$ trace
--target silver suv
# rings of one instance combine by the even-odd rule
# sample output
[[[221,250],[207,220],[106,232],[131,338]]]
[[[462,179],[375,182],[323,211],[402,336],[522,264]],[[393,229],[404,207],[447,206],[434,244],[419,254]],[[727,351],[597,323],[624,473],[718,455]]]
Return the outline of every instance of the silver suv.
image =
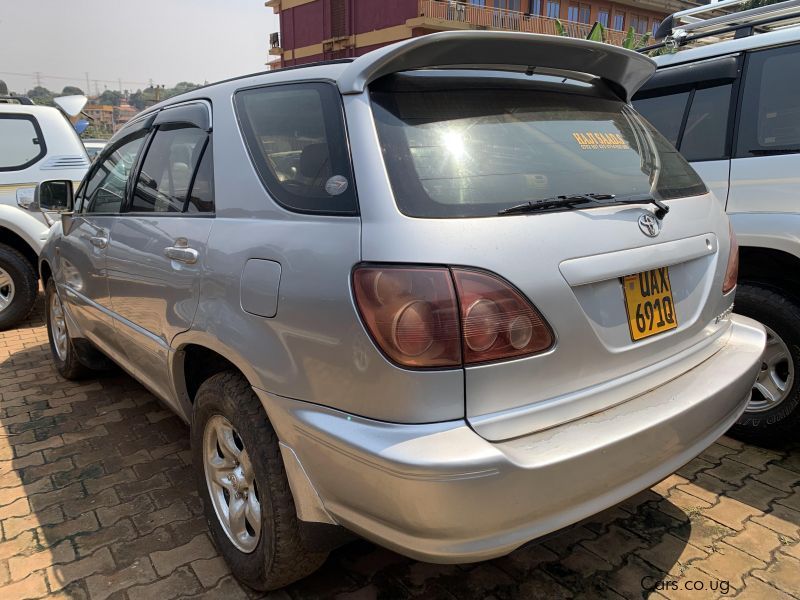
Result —
[[[687,10],[673,17],[673,36],[679,33],[677,16],[691,18],[691,33],[706,44],[657,57],[658,73],[640,90],[633,103],[691,163],[727,210],[740,245],[741,261],[735,311],[758,320],[767,327],[768,341],[752,399],[733,431],[738,437],[764,444],[779,444],[797,438],[800,430],[800,236],[800,216],[796,170],[800,169],[800,78],[786,75],[800,70],[800,26],[785,26],[800,19],[800,9],[781,3],[719,17],[720,3]],[[720,29],[736,26],[737,38],[707,44]],[[772,26],[777,30],[744,36]],[[742,0],[731,0],[728,8],[735,8]]]
[[[342,531],[354,532],[406,555],[435,562],[477,561],[506,554],[528,541],[594,514],[664,478],[707,447],[739,417],[748,400],[766,338],[760,324],[731,314],[738,258],[724,210],[681,156],[626,103],[656,68],[651,60],[623,49],[581,40],[501,32],[451,32],[415,38],[350,60],[248,76],[196,90],[152,108],[118,134],[95,162],[48,241],[41,262],[53,359],[62,375],[77,378],[104,355],[112,358],[191,424],[193,460],[212,535],[238,578],[257,589],[278,588],[318,568]]]

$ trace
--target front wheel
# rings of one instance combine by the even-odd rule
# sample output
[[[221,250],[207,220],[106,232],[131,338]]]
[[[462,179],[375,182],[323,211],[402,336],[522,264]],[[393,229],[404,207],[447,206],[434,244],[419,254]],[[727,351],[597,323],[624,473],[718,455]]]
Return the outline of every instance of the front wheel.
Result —
[[[45,307],[48,337],[52,359],[60,375],[65,378],[71,380],[81,379],[89,373],[90,369],[80,361],[67,327],[64,308],[52,277],[47,283],[45,290],[46,303]]]
[[[26,318],[31,311],[36,300],[38,283],[36,274],[33,267],[23,255],[13,248],[0,243],[0,331],[13,327]]]
[[[764,325],[767,333],[767,342],[762,358],[761,369],[753,388],[752,396],[745,412],[731,430],[731,434],[741,439],[763,445],[782,444],[797,438],[800,430],[800,307],[794,299],[779,290],[753,284],[740,284],[737,289],[735,303],[735,312],[757,320]]]
[[[206,517],[217,547],[238,579],[254,589],[273,590],[303,578],[318,569],[326,559],[327,552],[306,548],[300,533],[294,502],[284,468],[276,434],[249,383],[237,372],[222,372],[211,377],[200,386],[194,403],[191,433],[192,457],[199,491],[204,503]]]

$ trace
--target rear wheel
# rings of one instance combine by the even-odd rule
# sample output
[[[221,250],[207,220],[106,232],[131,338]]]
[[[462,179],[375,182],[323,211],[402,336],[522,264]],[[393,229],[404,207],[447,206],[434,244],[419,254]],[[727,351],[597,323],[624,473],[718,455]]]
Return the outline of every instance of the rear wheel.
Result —
[[[45,304],[48,337],[53,361],[60,375],[69,380],[81,379],[89,373],[90,369],[81,362],[67,328],[63,305],[57,291],[54,281],[50,278],[45,287],[46,306]]]
[[[756,284],[740,284],[736,292],[735,307],[736,312],[760,321],[767,331],[767,343],[762,358],[761,369],[754,385],[752,397],[743,415],[731,430],[731,434],[742,439],[764,445],[781,444],[798,437],[800,429],[800,308],[794,299],[777,290]]]
[[[217,546],[236,577],[249,586],[259,590],[277,589],[303,578],[318,569],[326,559],[328,553],[306,548],[301,537],[293,499],[283,465],[277,437],[257,397],[246,380],[236,372],[223,372],[209,378],[199,388],[194,402],[191,434],[192,444],[192,461],[195,466],[198,488],[204,503],[207,520]]]
[[[13,248],[0,243],[0,330],[4,330],[15,326],[29,315],[36,299],[38,282],[34,268],[22,254]]]

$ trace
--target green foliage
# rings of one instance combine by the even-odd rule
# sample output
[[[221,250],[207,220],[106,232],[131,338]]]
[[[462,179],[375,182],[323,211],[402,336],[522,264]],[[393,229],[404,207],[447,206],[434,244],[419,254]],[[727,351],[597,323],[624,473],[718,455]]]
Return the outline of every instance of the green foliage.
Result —
[[[53,99],[55,94],[42,86],[38,86],[28,91],[25,95],[29,98],[36,104],[50,106],[54,106]]]
[[[741,5],[740,8],[742,11],[778,3],[784,0],[749,0],[749,1]]]
[[[105,90],[95,101],[96,104],[118,106],[120,105],[123,95],[119,91],[113,90]]]
[[[75,86],[65,86],[62,90],[61,95],[67,96],[70,95],[84,95],[84,91]]]
[[[605,30],[602,24],[598,21],[599,22],[595,22],[586,38],[587,40],[599,42],[606,42],[606,37]]]
[[[557,35],[562,36],[566,36],[567,34],[565,29],[563,25],[560,21],[561,20],[556,19],[555,22],[555,27]]]

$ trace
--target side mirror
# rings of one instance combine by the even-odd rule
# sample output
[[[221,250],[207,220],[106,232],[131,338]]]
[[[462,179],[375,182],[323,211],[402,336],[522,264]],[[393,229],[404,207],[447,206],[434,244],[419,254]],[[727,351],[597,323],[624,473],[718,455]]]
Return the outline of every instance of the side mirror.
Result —
[[[38,205],[42,211],[69,212],[73,210],[73,184],[71,180],[50,180],[39,183],[36,187],[34,195],[34,205]]]

